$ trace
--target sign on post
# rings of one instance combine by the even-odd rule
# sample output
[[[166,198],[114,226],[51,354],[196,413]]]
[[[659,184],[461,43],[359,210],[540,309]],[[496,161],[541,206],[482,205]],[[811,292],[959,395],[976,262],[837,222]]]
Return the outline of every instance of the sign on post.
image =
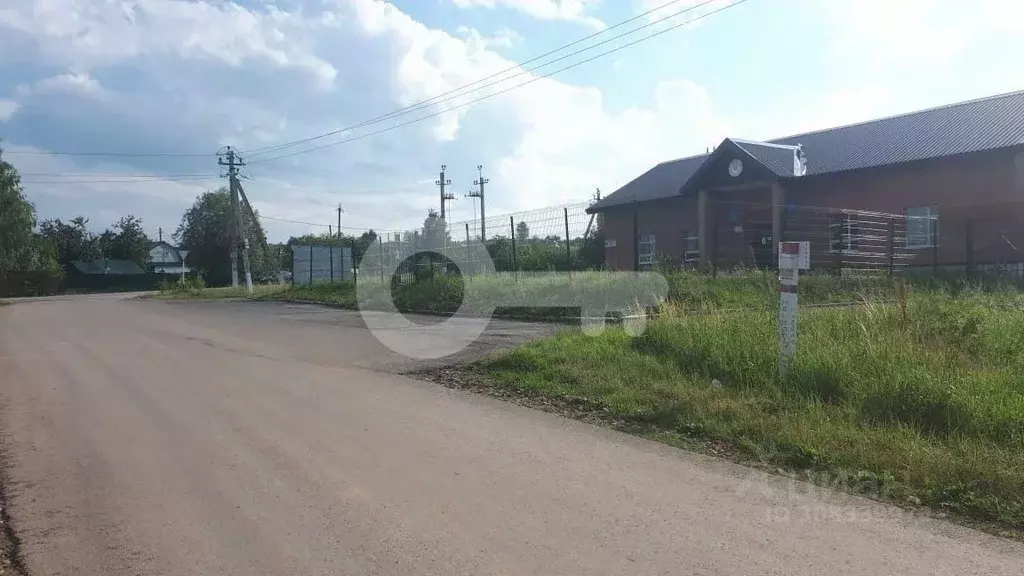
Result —
[[[796,353],[797,337],[798,303],[798,291],[799,269],[809,269],[809,242],[780,242],[779,249],[780,295],[779,326],[780,350],[779,369],[780,375],[785,377],[788,371],[789,360]]]

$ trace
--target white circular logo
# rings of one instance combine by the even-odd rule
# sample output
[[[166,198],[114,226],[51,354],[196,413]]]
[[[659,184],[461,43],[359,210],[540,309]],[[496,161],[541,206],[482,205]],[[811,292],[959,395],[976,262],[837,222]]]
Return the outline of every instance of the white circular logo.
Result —
[[[739,159],[733,159],[728,166],[728,170],[729,174],[733,177],[738,177],[742,173],[743,169],[743,162]]]

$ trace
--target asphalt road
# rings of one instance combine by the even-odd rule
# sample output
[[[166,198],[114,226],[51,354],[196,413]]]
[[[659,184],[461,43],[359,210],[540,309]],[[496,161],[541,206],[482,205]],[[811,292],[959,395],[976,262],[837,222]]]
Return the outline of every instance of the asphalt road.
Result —
[[[6,429],[12,515],[27,566],[33,575],[499,575],[731,575],[768,574],[1021,575],[1024,547],[963,528],[575,422],[401,376],[416,364],[388,352],[366,332],[356,314],[301,306],[232,302],[171,303],[110,298],[27,302],[0,308],[0,420]],[[471,354],[527,338],[535,326],[498,322]]]

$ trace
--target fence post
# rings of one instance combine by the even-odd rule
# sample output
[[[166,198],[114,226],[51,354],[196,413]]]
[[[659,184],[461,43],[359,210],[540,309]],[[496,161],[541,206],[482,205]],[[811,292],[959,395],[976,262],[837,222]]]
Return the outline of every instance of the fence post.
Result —
[[[466,250],[466,267],[471,276],[472,262],[472,256],[471,258],[472,251],[470,247],[469,225],[467,221],[465,224]]]
[[[384,282],[384,238],[377,234],[377,247],[380,248],[380,283],[383,284]]]
[[[936,217],[932,217],[930,220],[930,234],[932,241],[932,259],[933,277],[938,277],[938,265],[939,261],[938,257],[939,251],[938,222]]]
[[[573,269],[571,254],[571,250],[569,232],[568,210],[566,206],[564,209],[565,237],[567,264],[567,269],[571,279],[571,273]]]
[[[797,342],[798,289],[799,269],[799,250],[800,244],[796,242],[782,242],[779,246],[780,299],[779,318],[779,335],[780,341],[779,372],[781,377],[785,378],[788,372],[789,360],[795,355]]]
[[[965,250],[966,274],[969,279],[973,279],[975,271],[974,252],[974,225],[973,218],[967,217],[965,224]]]
[[[516,236],[515,231],[514,216],[510,216],[510,221],[512,257],[512,265],[515,279],[517,282],[518,278],[517,253],[516,246]]]
[[[713,223],[712,226],[711,253],[712,279],[717,278],[719,239],[719,220],[717,210],[717,208],[713,207],[712,212]]]
[[[333,244],[329,246],[330,271],[330,278],[332,285],[334,282],[334,273],[333,250]]]
[[[295,253],[294,246],[289,245],[289,249],[292,251],[291,266],[291,270],[290,268],[291,274],[290,283],[293,288],[295,284]]]
[[[639,231],[638,222],[639,204],[637,200],[634,200],[633,207],[633,242],[634,272],[640,272]]]
[[[888,264],[888,275],[893,277],[894,271],[895,245],[895,218],[890,216],[888,223],[887,238]]]
[[[313,247],[312,243],[309,247],[309,285],[312,286],[313,282]]]

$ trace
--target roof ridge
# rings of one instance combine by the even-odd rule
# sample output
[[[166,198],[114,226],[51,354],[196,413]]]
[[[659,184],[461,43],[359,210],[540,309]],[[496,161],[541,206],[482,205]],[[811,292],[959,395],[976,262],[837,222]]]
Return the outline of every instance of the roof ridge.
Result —
[[[692,154],[688,156],[681,157],[662,161],[655,165],[654,167],[677,162],[685,160],[690,160],[703,157],[707,157],[711,155],[711,153],[701,153],[697,154]]]
[[[974,99],[949,103],[912,111],[900,113],[864,121],[848,123],[821,129],[772,139],[768,141],[770,143],[823,133],[851,127],[868,125],[905,117],[978,103],[993,100],[1024,95],[1024,89],[1004,93],[980,97]]]
[[[727,138],[739,144],[749,144],[759,146],[793,150],[797,149],[797,145],[780,144],[769,141],[759,141],[747,139],[733,138]]]

